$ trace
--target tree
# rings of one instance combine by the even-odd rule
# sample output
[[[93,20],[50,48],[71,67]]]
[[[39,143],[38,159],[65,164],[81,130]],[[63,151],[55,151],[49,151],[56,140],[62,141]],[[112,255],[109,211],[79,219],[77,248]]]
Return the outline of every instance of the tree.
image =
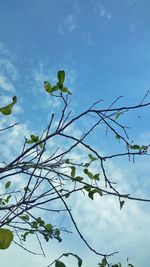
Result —
[[[112,252],[108,254],[97,251],[90,245],[82,234],[73,216],[69,206],[68,201],[71,195],[82,194],[93,200],[96,193],[101,198],[107,196],[115,196],[118,200],[121,210],[125,203],[126,199],[130,200],[150,202],[150,199],[144,199],[131,196],[128,192],[124,194],[117,189],[116,184],[112,181],[107,172],[107,167],[105,163],[114,158],[128,157],[129,160],[134,160],[138,156],[148,155],[149,144],[137,144],[130,140],[127,129],[120,121],[120,117],[134,110],[145,108],[150,106],[150,102],[145,102],[148,92],[139,104],[131,106],[114,107],[120,98],[119,96],[108,108],[99,108],[100,101],[98,101],[81,113],[74,115],[69,110],[71,92],[68,88],[64,86],[65,78],[65,71],[62,70],[57,72],[57,82],[53,87],[49,81],[44,81],[44,88],[50,97],[58,98],[62,106],[61,114],[52,114],[48,126],[43,130],[41,135],[36,135],[31,133],[30,137],[26,137],[22,147],[21,153],[10,162],[3,162],[0,166],[0,179],[3,186],[3,191],[0,196],[0,249],[8,249],[12,241],[19,246],[28,251],[24,244],[29,235],[35,235],[40,245],[43,256],[44,254],[43,242],[41,243],[40,238],[43,237],[47,242],[51,239],[55,239],[61,242],[61,234],[63,231],[67,233],[68,229],[56,227],[49,221],[50,216],[44,217],[40,217],[43,210],[50,214],[55,212],[55,214],[66,211],[70,217],[73,224],[78,234],[88,248],[96,254],[102,257],[102,261],[98,265],[101,267],[109,266],[116,267],[121,267],[121,263],[113,264],[108,263],[109,256],[113,255],[117,252]],[[90,142],[89,136],[99,130],[99,126],[103,129],[116,143],[119,142],[119,152],[112,152],[111,155],[102,155]],[[73,256],[77,258],[79,267],[82,265],[82,259],[77,255],[70,252],[62,254],[59,258],[54,260],[49,266],[53,264],[57,267],[65,267],[65,264],[60,260],[62,257]],[[13,107],[17,101],[17,97],[14,96],[11,103],[6,106],[0,108],[1,116],[11,115]],[[88,129],[78,136],[72,129],[76,122],[80,126],[85,118],[88,123]],[[25,186],[15,189],[12,182],[11,178],[19,174],[23,176]],[[85,155],[83,161],[75,160],[72,156],[74,151],[78,152],[78,147],[83,147]],[[64,209],[54,209],[54,202],[59,201],[63,204]],[[2,134],[16,126],[16,123],[0,130]],[[134,266],[128,262],[128,266]]]

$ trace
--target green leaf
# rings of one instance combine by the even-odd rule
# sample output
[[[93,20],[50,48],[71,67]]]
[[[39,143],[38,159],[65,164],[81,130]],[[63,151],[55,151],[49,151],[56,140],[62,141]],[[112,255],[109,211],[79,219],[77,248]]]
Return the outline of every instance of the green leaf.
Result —
[[[32,134],[31,136],[30,134],[30,138],[32,138],[27,140],[26,141],[27,144],[31,144],[35,143],[39,141],[39,137]],[[40,145],[41,145],[41,144],[40,143]],[[42,146],[43,148],[43,145]]]
[[[40,143],[39,146],[42,150],[44,148],[44,144],[42,143]]]
[[[31,192],[31,189],[28,187],[24,187],[24,191],[29,192]]]
[[[79,182],[83,180],[83,177],[79,176],[76,176],[74,179],[74,181],[79,181]]]
[[[31,139],[25,141],[27,142],[25,143],[29,144],[33,144],[35,142]]]
[[[120,209],[122,209],[124,204],[125,204],[125,201],[120,201]]]
[[[73,177],[75,177],[76,168],[73,166],[69,168],[71,168],[71,177],[75,178]]]
[[[84,173],[91,179],[93,179],[93,175],[88,169],[84,169]]]
[[[37,221],[33,221],[31,227],[37,229],[39,228],[38,223]]]
[[[69,159],[66,159],[66,164],[69,164],[70,163]]]
[[[45,221],[42,220],[40,216],[39,218],[38,216],[37,221],[39,224],[39,226],[44,226],[45,225]]]
[[[120,137],[117,133],[116,135],[116,139],[120,140]]]
[[[87,169],[90,165],[90,163],[85,163],[84,165]]]
[[[25,233],[21,235],[23,241],[25,242],[26,240],[27,235],[32,234],[34,233],[31,231],[26,231]]]
[[[13,234],[11,230],[4,228],[0,228],[0,249],[7,249],[10,245],[13,239]]]
[[[71,95],[72,94],[67,87],[63,87],[61,90],[61,92],[70,94]]]
[[[44,87],[46,91],[46,92],[51,94],[53,90],[51,85],[48,81],[44,81]]]
[[[93,178],[95,180],[99,181],[101,179],[99,178],[100,174],[98,173],[94,175]]]
[[[50,224],[46,224],[45,227],[47,231],[51,232],[53,227],[54,226]]]
[[[31,138],[34,143],[35,141],[35,143],[39,141],[39,137],[34,135],[30,135]]]
[[[131,145],[130,148],[136,150],[140,150],[140,146],[138,145]]]
[[[29,221],[30,219],[29,215],[27,214],[20,216],[20,218],[26,221]]]
[[[12,103],[11,103],[8,105],[4,107],[0,108],[0,112],[5,115],[10,115],[12,111],[12,109],[14,105],[17,101],[17,97],[15,95],[12,99]]]
[[[142,150],[146,152],[147,152],[148,146],[143,145],[139,148]]]
[[[53,231],[54,238],[56,238],[60,243],[62,240],[60,236],[60,230],[59,229],[55,229],[54,233]]]
[[[118,119],[120,116],[121,114],[122,116],[123,112],[118,112],[115,117],[115,119]]]
[[[102,265],[105,267],[107,264],[107,260],[105,256],[102,260]]]
[[[59,71],[58,71],[57,75],[58,81],[61,85],[64,83],[65,77],[65,71],[63,70]]]
[[[11,195],[8,195],[6,199],[5,200],[6,203],[8,203],[11,197]]]
[[[11,183],[9,180],[7,183],[6,181],[5,188],[6,189],[8,189],[10,187]]]
[[[91,186],[90,185],[86,185],[85,184],[84,189],[89,192],[91,190]]]
[[[55,265],[55,267],[66,267],[66,266],[62,261],[56,260]]]
[[[52,87],[52,93],[58,90],[59,90],[59,86],[57,85],[56,85]]]
[[[98,159],[94,157],[90,154],[88,154],[89,157],[91,161],[94,161]]]
[[[93,201],[94,194],[97,193],[102,197],[102,192],[99,188],[95,188],[95,189],[89,191],[88,195],[90,199],[91,198]]]
[[[70,195],[70,193],[66,193],[68,194],[65,194],[65,198],[68,198]]]

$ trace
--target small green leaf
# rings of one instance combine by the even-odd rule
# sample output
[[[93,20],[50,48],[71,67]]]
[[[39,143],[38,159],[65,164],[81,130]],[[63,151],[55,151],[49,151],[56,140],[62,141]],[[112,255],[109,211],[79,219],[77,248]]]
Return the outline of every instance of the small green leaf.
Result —
[[[91,190],[91,186],[90,185],[86,185],[85,184],[84,189],[89,192]]]
[[[87,169],[90,165],[90,163],[85,163],[84,165]]]
[[[94,157],[90,154],[88,154],[89,157],[91,161],[94,161],[98,159]]]
[[[60,243],[62,240],[60,236],[60,230],[59,229],[55,229],[55,231],[53,233],[54,236]]]
[[[46,91],[46,92],[51,94],[53,90],[51,85],[48,81],[44,81],[44,87]]]
[[[29,144],[33,144],[35,142],[31,139],[25,141],[27,142],[25,143]]]
[[[70,163],[69,159],[66,159],[66,164],[69,164]]]
[[[30,134],[30,138],[32,139],[27,139],[26,142],[27,144],[31,144],[36,143],[39,141],[39,137],[32,134],[31,136]],[[43,145],[42,146],[43,148]]]
[[[31,189],[28,187],[24,187],[24,191],[29,192],[31,192]]]
[[[8,189],[10,187],[11,183],[10,181],[7,181],[5,185],[5,189]]]
[[[39,228],[38,223],[37,221],[33,221],[31,227],[37,229]]]
[[[95,180],[99,181],[101,179],[99,178],[100,174],[98,173],[94,175],[93,178]]]
[[[147,152],[148,146],[143,145],[139,148],[142,150],[146,152]]]
[[[34,135],[30,135],[31,138],[34,143],[35,141],[35,143],[39,141],[39,137]]]
[[[0,108],[0,112],[5,115],[10,115],[12,111],[12,109],[14,105],[17,101],[17,97],[15,95],[12,99],[12,103],[11,103],[8,105],[4,107]]]
[[[11,195],[8,195],[6,199],[5,200],[6,203],[8,203],[11,197]]]
[[[55,267],[66,267],[66,266],[62,261],[56,260],[55,265]]]
[[[76,168],[74,166],[70,167],[71,169],[71,177],[75,178],[75,176]]]
[[[79,176],[76,176],[74,179],[74,181],[78,181],[79,182],[83,180],[83,177]]]
[[[30,234],[34,234],[33,233],[32,231],[26,231],[25,233],[21,235],[23,241],[25,242],[26,241],[26,237]]]
[[[11,230],[4,228],[0,228],[0,249],[7,249],[10,245],[13,239],[13,234]]]
[[[122,209],[124,204],[125,204],[125,201],[120,201],[120,209]]]
[[[65,198],[68,198],[70,195],[70,193],[66,193],[68,194],[65,194]]]
[[[50,224],[46,224],[45,227],[47,231],[51,232],[53,227],[54,226]]]
[[[105,267],[107,264],[107,260],[105,256],[102,260],[102,265]]]
[[[58,81],[61,85],[64,83],[65,77],[65,71],[63,70],[59,71],[58,71],[57,75]]]
[[[120,140],[120,137],[117,133],[116,135],[116,139]]]
[[[138,145],[131,145],[130,148],[136,150],[140,150],[140,146]]]
[[[63,87],[61,90],[61,92],[70,94],[71,95],[72,94],[67,87]]]
[[[93,175],[88,169],[84,169],[84,173],[91,179],[93,179]]]
[[[40,143],[39,146],[42,150],[44,148],[44,144],[42,143]]]
[[[39,218],[38,216],[37,221],[39,225],[40,226],[44,226],[45,225],[45,221],[42,220],[40,216]]]
[[[93,201],[94,194],[97,193],[102,197],[102,191],[100,189],[96,188],[94,189],[89,191],[88,195],[90,199],[91,198]]]
[[[118,119],[120,116],[121,114],[122,116],[123,112],[118,112],[115,117],[115,119]]]
[[[59,90],[59,86],[57,85],[56,85],[52,87],[52,93],[58,90]]]
[[[27,214],[20,216],[20,218],[26,221],[29,221],[30,219],[29,215]]]

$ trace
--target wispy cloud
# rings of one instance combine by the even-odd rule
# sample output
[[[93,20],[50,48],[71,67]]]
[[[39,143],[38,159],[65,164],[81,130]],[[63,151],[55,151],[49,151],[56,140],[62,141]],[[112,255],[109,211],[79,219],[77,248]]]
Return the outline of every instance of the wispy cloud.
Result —
[[[93,6],[95,11],[101,18],[110,20],[112,17],[112,15],[107,9],[101,2],[102,1],[97,1],[97,0],[93,2]]]
[[[0,73],[0,87],[2,90],[10,92],[14,92],[15,90],[13,85],[5,75],[1,75]]]
[[[65,34],[63,33],[69,32],[71,33],[76,30],[76,29],[78,25],[78,18],[80,11],[78,1],[75,1],[71,3],[71,9],[70,13],[67,14],[66,17],[63,18],[60,22],[58,28],[58,32],[61,34]]]
[[[17,80],[18,76],[18,72],[17,69],[13,63],[9,55],[9,51],[1,42],[0,45],[0,89],[9,92],[13,92],[15,91],[14,87],[13,82]]]

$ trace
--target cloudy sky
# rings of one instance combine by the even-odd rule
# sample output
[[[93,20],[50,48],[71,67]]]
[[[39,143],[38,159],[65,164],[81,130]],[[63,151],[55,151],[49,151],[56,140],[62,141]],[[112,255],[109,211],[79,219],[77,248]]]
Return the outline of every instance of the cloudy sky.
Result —
[[[72,105],[73,111],[78,113],[99,99],[103,99],[102,106],[107,107],[119,96],[123,96],[118,105],[124,105],[138,104],[150,88],[150,0],[144,0],[42,0],[24,0],[0,0],[0,88],[1,106],[9,102],[13,95],[17,95],[18,102],[14,109],[13,115],[6,119],[1,116],[1,127],[10,123],[21,122],[21,125],[14,129],[10,134],[2,135],[0,142],[2,155],[2,160],[8,160],[17,153],[19,145],[30,131],[40,132],[45,127],[51,113],[59,110],[59,101],[49,99],[43,89],[43,80],[54,80],[57,70],[65,69],[67,77],[67,84],[72,92]],[[107,197],[101,200],[97,196],[93,202],[79,195],[78,198],[70,200],[74,215],[82,232],[94,248],[105,253],[116,251],[121,252],[111,260],[125,262],[128,256],[135,267],[149,267],[150,257],[149,253],[150,241],[149,227],[150,223],[150,208],[148,203],[128,201],[121,211],[116,199]],[[0,252],[0,261],[5,267],[28,266],[46,267],[49,263],[63,252],[71,251],[80,255],[85,260],[84,267],[97,266],[99,258],[94,256],[84,245],[69,222],[67,222],[74,234],[65,236],[62,244],[58,244],[55,241],[45,245],[46,258],[29,254],[14,245],[9,250]],[[110,162],[108,167],[113,179],[119,181],[120,189],[128,192],[137,197],[149,197],[149,189],[150,185],[149,176],[149,158],[139,159],[134,165],[126,161]],[[130,114],[125,123],[131,127],[130,134],[138,144],[150,144],[149,116],[150,112],[148,108]],[[110,152],[116,143],[109,141],[103,132],[102,136],[91,137],[90,141],[99,150]],[[37,246],[31,241],[30,246],[34,248]],[[74,260],[71,266],[77,266]],[[73,131],[80,131],[77,126]],[[64,215],[63,221],[69,220]]]

